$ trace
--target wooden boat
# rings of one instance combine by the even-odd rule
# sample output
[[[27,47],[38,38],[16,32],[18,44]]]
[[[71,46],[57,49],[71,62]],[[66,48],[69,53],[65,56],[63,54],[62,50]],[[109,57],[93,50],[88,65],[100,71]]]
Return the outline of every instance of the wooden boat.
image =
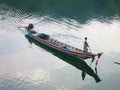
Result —
[[[82,50],[69,45],[61,42],[50,37],[48,36],[50,35],[43,34],[42,32],[42,34],[26,32],[26,31],[20,29],[25,35],[25,36],[28,40],[30,43],[34,43],[39,46],[53,53],[54,55],[70,64],[81,70],[82,70],[82,74],[81,74],[83,81],[85,77],[85,75],[86,73],[94,78],[96,82],[100,82],[101,81],[97,74],[97,73],[94,72],[90,66],[88,66],[84,60],[87,59],[92,58],[92,61],[97,55],[98,57],[98,59],[99,59],[102,53],[95,54],[88,52],[89,53],[84,53],[84,51],[82,51]],[[98,60],[96,61],[98,62]]]
[[[46,49],[46,50],[51,52],[56,56],[62,60],[70,64],[78,69],[82,71],[81,74],[82,80],[84,80],[86,76],[86,74],[87,74],[95,79],[96,83],[100,82],[101,80],[97,74],[98,73],[94,72],[94,70],[89,66],[88,65],[83,59],[78,58],[71,56],[68,54],[62,53],[57,50],[56,50],[53,48],[47,46],[43,44],[42,44],[36,40],[32,38],[30,36],[29,37],[27,33],[26,36],[27,40],[31,43],[35,43],[34,44],[43,48]]]
[[[28,32],[24,35],[28,38],[30,38],[36,41],[40,44],[44,46],[45,47],[49,48],[49,50],[53,52],[54,54],[54,52],[66,55],[70,57],[71,58],[76,58],[77,60],[80,59],[78,60],[83,60],[91,58],[95,58],[97,55],[98,54],[89,53],[91,52],[84,53],[84,51],[82,51],[82,50],[69,45],[61,42],[50,37],[48,37],[50,36],[42,33],[43,34],[33,34],[29,32]]]

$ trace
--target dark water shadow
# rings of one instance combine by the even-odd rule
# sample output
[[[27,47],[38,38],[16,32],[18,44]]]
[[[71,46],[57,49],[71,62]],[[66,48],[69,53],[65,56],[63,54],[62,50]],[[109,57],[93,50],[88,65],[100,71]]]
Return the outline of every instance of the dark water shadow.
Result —
[[[64,53],[62,53],[58,51],[56,51],[56,50],[45,45],[41,44],[38,42],[32,39],[27,36],[25,36],[27,40],[28,40],[30,44],[34,43],[36,45],[41,47],[50,52],[59,58],[68,63],[72,65],[78,69],[82,71],[81,76],[83,81],[85,79],[86,75],[87,74],[95,79],[96,83],[100,82],[101,80],[97,74],[98,73],[95,73],[93,69],[83,60],[82,59],[69,56]]]
[[[116,64],[120,65],[120,62],[113,62]]]
[[[116,15],[120,16],[120,0],[90,0],[92,1],[84,0],[0,0],[0,3],[4,3],[11,7],[19,9],[21,11],[28,13],[38,13],[39,15],[43,15],[44,17],[44,13],[46,15],[51,15],[51,16],[59,18],[60,17],[64,17],[74,19],[82,23],[84,23],[88,20],[94,18],[100,18],[100,20],[105,18],[110,18],[115,16]]]

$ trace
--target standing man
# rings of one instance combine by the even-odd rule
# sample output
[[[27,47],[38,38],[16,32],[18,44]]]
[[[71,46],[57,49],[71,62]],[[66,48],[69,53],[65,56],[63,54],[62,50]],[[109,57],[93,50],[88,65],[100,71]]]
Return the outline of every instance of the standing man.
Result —
[[[87,42],[87,37],[85,37],[84,46],[84,52],[87,53],[88,52],[88,48],[89,46]]]

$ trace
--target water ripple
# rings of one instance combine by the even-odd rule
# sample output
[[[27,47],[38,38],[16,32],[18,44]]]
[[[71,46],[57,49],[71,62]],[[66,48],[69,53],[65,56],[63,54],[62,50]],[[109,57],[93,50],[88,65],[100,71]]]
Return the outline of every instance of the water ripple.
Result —
[[[6,74],[0,75],[1,80],[0,81],[0,89],[7,90],[5,89],[9,90],[7,89],[12,90],[20,90],[34,88],[39,86],[43,88],[43,87],[47,87],[48,84],[48,87],[51,81],[51,77],[48,72],[41,69],[36,69],[36,70],[24,72],[20,73],[22,72],[19,72],[14,75],[15,74],[10,75]]]

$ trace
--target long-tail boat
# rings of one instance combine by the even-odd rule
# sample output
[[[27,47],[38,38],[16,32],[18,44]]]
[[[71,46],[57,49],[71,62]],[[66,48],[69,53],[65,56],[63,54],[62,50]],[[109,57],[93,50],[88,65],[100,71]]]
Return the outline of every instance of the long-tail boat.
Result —
[[[33,36],[28,36],[31,34],[27,34],[25,35],[27,39],[30,43],[32,43],[36,44],[36,45],[41,47],[48,51],[52,52],[54,55],[66,62],[74,66],[78,69],[82,71],[81,74],[82,80],[84,80],[86,76],[86,74],[87,74],[92,77],[94,78],[97,83],[101,81],[101,80],[97,74],[95,71],[94,73],[94,71],[84,60],[84,59],[79,58],[75,56],[67,54],[68,53],[64,53],[60,51],[60,52],[57,50],[53,48],[47,46],[41,43],[34,39],[33,40]]]
[[[80,49],[64,43],[52,38],[48,35],[43,33],[39,34],[41,33],[37,34],[35,34],[28,32],[24,35],[27,37],[32,39],[36,41],[43,46],[43,44],[45,48],[46,47],[50,49],[50,50],[54,52],[61,53],[68,56],[73,58],[77,58],[81,60],[85,60],[90,58],[94,58],[98,55],[96,54],[94,54],[90,52],[84,52],[84,51]]]

